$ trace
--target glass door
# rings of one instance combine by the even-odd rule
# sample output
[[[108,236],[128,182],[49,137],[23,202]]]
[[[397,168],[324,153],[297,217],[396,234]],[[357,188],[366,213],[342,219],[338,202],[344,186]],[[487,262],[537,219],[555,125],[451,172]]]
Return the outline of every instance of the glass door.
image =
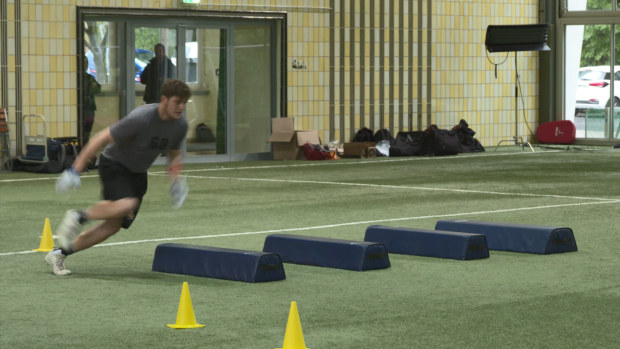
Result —
[[[125,91],[125,83],[123,77],[124,70],[122,44],[122,27],[113,21],[99,20],[88,20],[83,22],[83,46],[82,51],[84,55],[78,62],[80,66],[79,85],[80,107],[79,112],[78,133],[82,147],[89,141],[91,136],[119,120],[119,115],[123,114],[123,91]]]
[[[148,77],[149,64],[155,64],[157,50],[163,47],[173,65],[169,69],[159,66],[158,71],[160,75],[165,71],[176,72],[176,77],[185,81],[192,91],[192,97],[187,105],[185,116],[189,125],[185,148],[187,156],[210,161],[223,161],[259,158],[270,152],[270,144],[266,142],[271,132],[271,119],[274,115],[273,91],[275,87],[272,26],[268,24],[257,24],[247,25],[222,23],[217,27],[203,27],[188,23],[174,28],[150,27],[135,27],[135,47],[134,51],[136,63],[135,80],[135,104],[152,103],[149,84],[153,81],[160,85],[162,80]]]
[[[186,109],[186,115],[189,126],[186,142],[186,148],[188,156],[207,155],[213,158],[213,154],[228,157],[229,150],[228,139],[228,89],[227,49],[228,33],[227,29],[217,28],[185,28],[183,36],[185,50],[184,79],[192,91],[192,98]]]
[[[136,26],[134,30],[135,94],[135,105],[158,102],[159,96],[159,88],[165,79],[178,78],[186,82],[192,91],[192,98],[188,101],[184,116],[188,123],[188,131],[185,144],[185,150],[189,156],[204,155],[227,155],[226,134],[227,111],[226,104],[226,29],[205,29],[186,26],[158,27]]]
[[[235,153],[258,153],[270,151],[270,144],[266,142],[271,132],[271,119],[273,111],[272,85],[273,73],[272,65],[273,59],[271,29],[268,25],[239,25],[234,28],[234,63],[235,77],[234,81],[235,91],[234,109],[235,117],[234,121],[235,145]]]
[[[614,139],[616,140],[620,139],[620,24],[616,24],[612,26],[615,28],[614,41],[615,48],[614,49],[614,61],[615,59],[614,68],[615,72],[614,77],[614,83],[612,87],[614,99],[613,119],[611,131]],[[619,1],[620,6],[620,0]]]
[[[185,29],[186,44],[186,80],[190,85],[194,95],[192,103],[188,105],[187,116],[190,127],[187,139],[187,155],[206,155],[213,159],[239,160],[257,158],[270,152],[270,144],[266,142],[271,133],[271,118],[275,116],[275,101],[273,97],[277,77],[274,73],[274,42],[272,24],[237,24],[225,26],[228,29],[199,28]]]
[[[83,111],[79,126],[90,129],[81,132],[83,139],[88,140],[89,130],[92,134],[114,123],[140,105],[159,102],[161,85],[165,79],[176,78],[186,81],[192,91],[192,97],[188,102],[184,116],[188,123],[188,131],[184,147],[187,161],[194,162],[269,159],[271,147],[267,140],[271,133],[271,119],[280,112],[278,91],[281,87],[281,48],[276,42],[281,39],[276,21],[234,20],[216,19],[205,25],[204,21],[188,19],[182,23],[172,20],[163,20],[154,25],[152,21],[134,21],[120,25],[114,21],[85,21],[85,37],[82,88],[87,86],[87,76],[99,84],[88,94],[84,89],[82,106],[96,105],[96,117],[90,117],[93,111]]]

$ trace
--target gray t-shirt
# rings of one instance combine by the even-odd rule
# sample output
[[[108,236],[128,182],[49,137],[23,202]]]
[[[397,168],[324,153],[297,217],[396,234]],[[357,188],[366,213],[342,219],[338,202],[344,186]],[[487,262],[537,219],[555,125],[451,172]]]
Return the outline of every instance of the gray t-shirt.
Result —
[[[138,173],[146,172],[161,153],[171,149],[175,150],[180,149],[181,144],[186,135],[188,126],[186,120],[182,118],[178,120],[162,120],[157,112],[158,104],[148,104],[136,108],[117,123],[110,127],[110,132],[114,142],[107,145],[103,151],[104,156],[119,162],[128,168],[131,172]]]

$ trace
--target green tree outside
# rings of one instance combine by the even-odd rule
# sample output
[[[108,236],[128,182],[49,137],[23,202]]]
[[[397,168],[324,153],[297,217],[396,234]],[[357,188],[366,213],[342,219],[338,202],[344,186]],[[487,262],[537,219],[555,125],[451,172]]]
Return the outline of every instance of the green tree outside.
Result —
[[[585,25],[580,67],[603,65],[610,65],[610,59],[611,31],[612,25]],[[586,9],[590,11],[605,10],[612,10],[612,4],[610,0],[588,0]],[[620,28],[616,26],[615,34],[616,38],[615,56],[617,61],[616,64],[620,64]]]

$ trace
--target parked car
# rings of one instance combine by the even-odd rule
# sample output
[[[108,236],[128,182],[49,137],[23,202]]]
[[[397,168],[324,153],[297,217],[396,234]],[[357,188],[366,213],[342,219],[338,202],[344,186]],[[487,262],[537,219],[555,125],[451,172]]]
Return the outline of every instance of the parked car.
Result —
[[[610,89],[611,89],[611,81],[610,66],[595,66],[580,68],[577,83],[575,112],[575,116],[585,116],[585,112],[589,109],[604,109],[610,107],[612,104]],[[620,107],[620,66],[614,66],[614,90],[613,107]]]
[[[135,51],[135,57],[134,61],[135,67],[135,72],[134,79],[136,83],[140,83],[140,76],[142,72],[148,64],[149,61],[155,56],[154,52],[149,50],[136,48]]]
[[[134,81],[139,84],[140,80],[140,76],[142,72],[148,63],[151,58],[155,56],[154,52],[148,50],[136,48],[135,50],[134,67]],[[94,77],[97,78],[96,66],[94,60],[93,56],[92,51],[85,53],[89,63],[88,67],[87,72]]]

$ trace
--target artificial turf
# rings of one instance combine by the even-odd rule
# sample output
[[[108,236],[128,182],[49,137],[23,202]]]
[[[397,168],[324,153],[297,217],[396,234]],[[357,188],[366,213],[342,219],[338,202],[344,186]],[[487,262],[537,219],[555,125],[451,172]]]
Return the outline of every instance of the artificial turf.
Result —
[[[54,232],[66,209],[87,207],[98,198],[100,187],[94,172],[83,174],[81,190],[62,197],[54,193],[54,175],[17,172],[0,172],[0,348],[117,348],[282,348],[291,301],[296,301],[307,348],[614,348],[620,346],[620,262],[618,228],[620,221],[620,150],[605,148],[555,150],[537,149],[535,153],[515,147],[502,147],[497,151],[441,157],[346,159],[331,161],[274,161],[186,165],[184,171],[189,176],[190,194],[182,210],[171,210],[164,168],[154,166],[149,177],[149,190],[135,224],[98,246],[68,257],[67,266],[74,274],[57,278],[43,261],[44,253],[30,251],[38,247],[45,218],[49,218]],[[488,259],[465,261],[390,254],[390,269],[360,272],[285,263],[286,281],[251,283],[151,272],[154,248],[160,243],[175,242],[261,251],[266,234],[274,232],[356,240],[363,240],[366,226],[373,224],[433,229],[437,220],[455,218],[569,227],[574,231],[579,252],[545,255],[492,251]],[[177,330],[165,326],[175,321],[183,282],[188,281],[195,317],[205,328]]]

